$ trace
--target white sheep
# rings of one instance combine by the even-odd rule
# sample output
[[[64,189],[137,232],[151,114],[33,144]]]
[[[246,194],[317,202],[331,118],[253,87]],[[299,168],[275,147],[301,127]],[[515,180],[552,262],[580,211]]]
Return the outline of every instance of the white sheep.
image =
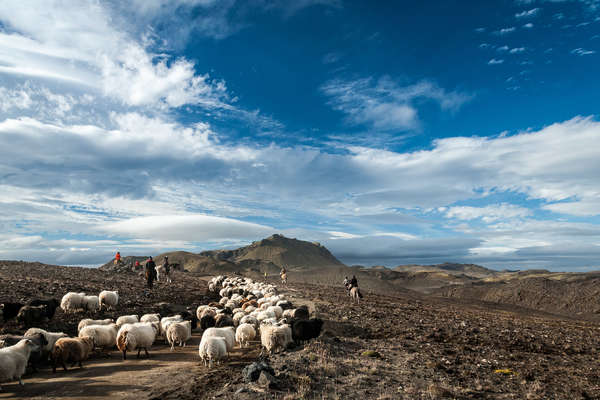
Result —
[[[259,322],[270,318],[276,318],[276,314],[272,311],[265,310],[260,312],[256,315],[256,318]]]
[[[254,316],[250,315],[245,315],[240,321],[240,325],[246,323],[252,324],[255,328],[256,329],[258,329],[260,323]]]
[[[78,325],[78,332],[79,332],[85,327],[91,325],[109,325],[114,323],[114,320],[112,319],[95,320],[91,319],[82,319]]]
[[[115,344],[117,336],[117,324],[111,324],[109,325],[89,325],[82,328],[78,336],[81,338],[86,337],[90,337],[93,339],[93,343],[95,347],[104,348],[112,348]]]
[[[275,314],[275,318],[279,319],[281,318],[283,313],[283,309],[281,307],[277,306],[270,306],[267,310],[267,311],[271,311]]]
[[[36,350],[37,346],[29,339],[23,339],[13,346],[5,347],[0,349],[0,383],[10,381],[17,379],[23,387],[24,384],[21,378],[25,371],[31,352]]]
[[[24,337],[31,337],[41,333],[46,339],[47,343],[42,349],[42,353],[48,354],[53,350],[54,345],[58,339],[68,337],[67,333],[59,332],[49,332],[44,330],[40,328],[30,328],[25,332]]]
[[[156,313],[154,314],[147,314],[143,315],[140,319],[140,322],[160,322],[161,317],[160,314]]]
[[[221,337],[225,339],[226,344],[227,352],[233,350],[235,343],[235,331],[233,327],[229,327],[217,328],[213,327],[205,330],[202,336],[202,339],[210,337]]]
[[[256,335],[256,331],[253,325],[248,323],[244,323],[239,325],[236,330],[235,338],[242,348],[248,346],[249,342],[255,339]]]
[[[144,349],[147,357],[149,357],[148,348],[150,348],[155,341],[158,330],[158,324],[148,322],[144,323],[125,324],[118,330],[116,342],[118,348],[123,354],[123,359],[126,360],[126,352],[138,349],[138,359],[142,348]]]
[[[104,305],[107,309],[113,309],[117,306],[119,299],[118,291],[109,291],[105,290],[99,293],[99,301],[100,308],[101,310]]]
[[[82,302],[82,306],[85,310],[94,312],[98,310],[99,308],[99,296],[98,296],[93,295],[89,296],[85,295],[87,296],[83,296]]]
[[[172,352],[176,343],[179,343],[180,346],[185,346],[186,342],[190,339],[192,335],[191,330],[191,321],[187,320],[188,321],[175,322],[171,323],[168,327],[166,333],[166,338],[171,347]]]
[[[278,350],[284,350],[293,342],[292,335],[292,330],[288,324],[280,326],[272,325],[260,325],[261,343],[268,353],[272,353]]]
[[[213,361],[218,363],[223,359],[227,357],[227,347],[226,340],[222,337],[203,337],[199,345],[199,355],[205,366],[208,364],[209,368],[213,366]]]
[[[232,319],[233,319],[234,326],[236,326],[237,327],[240,323],[241,319],[246,316],[246,313],[242,311],[235,313]]]
[[[83,302],[84,296],[85,298],[85,293],[69,292],[63,296],[61,300],[61,308],[64,312],[77,311],[80,309],[84,308]]]
[[[160,320],[159,329],[159,331],[161,336],[165,336],[165,340],[166,338],[166,332],[170,324],[183,321],[183,319],[181,315],[174,315],[176,316],[164,317]]]
[[[119,328],[125,324],[131,324],[139,322],[139,320],[138,315],[126,315],[124,316],[117,317],[116,324]]]

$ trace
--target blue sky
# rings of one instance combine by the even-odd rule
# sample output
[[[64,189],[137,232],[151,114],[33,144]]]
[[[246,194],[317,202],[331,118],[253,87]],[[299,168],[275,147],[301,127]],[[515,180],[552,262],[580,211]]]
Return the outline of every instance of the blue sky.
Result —
[[[275,233],[323,243],[347,264],[394,265],[411,263],[472,262],[495,268],[543,268],[578,271],[600,268],[600,123],[598,119],[600,84],[600,2],[595,0],[527,0],[484,2],[445,1],[418,2],[174,0],[136,0],[131,2],[19,1],[0,3],[0,144],[4,150],[0,163],[0,259],[22,259],[64,264],[99,264],[119,250],[124,254],[154,254],[167,249],[199,250],[236,247]]]

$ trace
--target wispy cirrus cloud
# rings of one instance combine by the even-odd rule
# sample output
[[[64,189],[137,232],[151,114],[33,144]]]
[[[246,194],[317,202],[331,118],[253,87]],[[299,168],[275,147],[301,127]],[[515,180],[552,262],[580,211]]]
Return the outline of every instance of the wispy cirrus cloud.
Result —
[[[493,32],[494,34],[499,35],[504,35],[509,34],[515,31],[516,31],[516,27],[505,27],[507,28],[502,28]]]
[[[493,58],[488,61],[488,65],[497,65],[502,64],[504,63],[504,59],[499,59]]]
[[[515,14],[515,17],[518,18],[528,18],[536,16],[540,12],[540,8],[534,8],[532,9],[523,11]]]
[[[385,76],[376,80],[372,78],[365,78],[354,80],[335,79],[327,82],[321,87],[321,91],[329,98],[328,103],[332,108],[346,114],[346,119],[348,123],[367,125],[375,129],[386,130],[408,130],[417,129],[419,125],[418,109],[414,102],[418,99],[424,99],[438,103],[442,110],[455,111],[472,98],[472,95],[455,91],[447,91],[431,81],[423,81],[406,86],[401,85],[389,77]]]
[[[592,55],[596,53],[596,51],[594,50],[590,50],[582,48],[576,48],[571,51],[571,55],[572,54],[580,56]]]

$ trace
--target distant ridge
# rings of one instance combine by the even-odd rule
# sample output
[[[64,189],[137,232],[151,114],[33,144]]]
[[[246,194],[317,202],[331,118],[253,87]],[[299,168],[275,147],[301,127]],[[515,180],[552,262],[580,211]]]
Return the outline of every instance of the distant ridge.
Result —
[[[290,267],[313,267],[346,266],[330,253],[330,251],[319,243],[304,241],[293,238],[288,238],[279,234],[274,235],[235,250],[214,250],[201,252],[200,255],[213,258],[218,260],[239,263],[250,260],[257,260],[261,262],[271,263],[279,267],[283,266]]]

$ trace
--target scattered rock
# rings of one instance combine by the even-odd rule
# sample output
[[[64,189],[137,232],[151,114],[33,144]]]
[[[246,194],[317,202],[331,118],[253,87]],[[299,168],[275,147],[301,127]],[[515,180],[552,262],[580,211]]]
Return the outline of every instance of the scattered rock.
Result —
[[[258,362],[254,362],[248,365],[243,369],[242,374],[244,381],[248,383],[254,382],[258,380],[262,371],[267,371],[270,375],[274,375],[275,373],[272,367],[262,360]]]
[[[260,373],[258,380],[258,384],[263,387],[271,389],[277,388],[278,382],[276,378],[270,373],[264,370],[263,369]]]
[[[380,358],[382,357],[380,353],[376,351],[372,350],[366,350],[361,353],[361,356],[365,357]]]

